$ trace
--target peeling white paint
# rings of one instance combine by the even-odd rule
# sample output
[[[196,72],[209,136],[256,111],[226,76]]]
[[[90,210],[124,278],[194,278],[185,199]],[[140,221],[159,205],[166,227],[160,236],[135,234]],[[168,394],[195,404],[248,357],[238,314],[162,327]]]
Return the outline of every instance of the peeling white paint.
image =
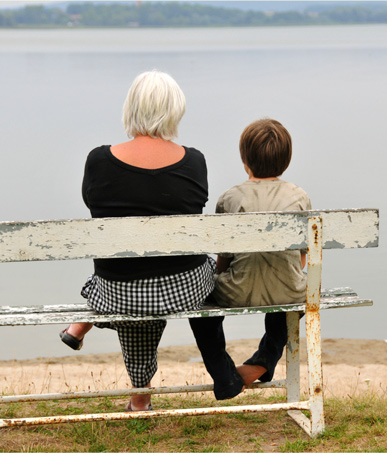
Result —
[[[337,211],[316,211],[199,215],[119,218],[26,222],[0,222],[0,262],[43,260],[56,260],[173,255],[229,252],[234,253],[265,251],[276,251],[307,248],[307,218],[318,214],[323,218],[324,226],[323,248],[344,248],[373,247],[378,245],[378,210],[339,210]]]
[[[170,320],[177,319],[222,316],[261,314],[276,312],[305,312],[306,306],[305,304],[297,304],[277,306],[250,307],[232,308],[208,307],[196,311],[176,313],[171,313],[167,315],[145,315],[140,317],[126,314],[98,314],[85,304],[54,305],[38,306],[4,306],[0,307],[0,326],[42,325],[51,324],[65,324],[73,322],[108,322],[164,319]],[[321,299],[320,309],[326,309],[365,306],[372,306],[372,301],[368,299],[361,299],[357,296],[345,297],[327,297]]]
[[[163,417],[172,417],[227,414],[240,413],[252,413],[266,411],[271,412],[281,410],[309,410],[309,401],[302,402],[269,404],[261,405],[237,406],[227,406],[207,408],[189,409],[167,410],[139,411],[112,413],[84,414],[80,415],[54,416],[46,417],[24,418],[6,419],[0,420],[0,428],[20,426],[29,426],[47,424],[54,424],[93,421],[122,420],[143,419],[147,419]]]

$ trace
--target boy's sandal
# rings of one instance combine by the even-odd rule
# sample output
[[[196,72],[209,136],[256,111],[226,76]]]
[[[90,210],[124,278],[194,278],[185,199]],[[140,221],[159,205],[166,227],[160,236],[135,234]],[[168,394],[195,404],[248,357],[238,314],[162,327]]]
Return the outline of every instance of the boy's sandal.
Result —
[[[83,344],[83,339],[79,340],[73,336],[68,333],[67,332],[68,327],[66,329],[59,333],[59,335],[62,341],[63,342],[68,346],[74,350],[79,350],[82,348]]]
[[[130,400],[129,402],[126,406],[126,411],[130,412],[131,411],[135,411],[132,409],[131,402]],[[151,402],[146,410],[145,408],[143,411],[152,411],[153,409]]]

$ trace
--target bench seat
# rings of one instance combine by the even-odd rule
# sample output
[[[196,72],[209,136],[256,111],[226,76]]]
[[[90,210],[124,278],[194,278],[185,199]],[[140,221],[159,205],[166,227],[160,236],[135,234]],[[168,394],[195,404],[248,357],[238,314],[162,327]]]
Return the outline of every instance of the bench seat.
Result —
[[[66,324],[74,322],[108,322],[164,319],[168,320],[203,317],[226,316],[281,312],[305,312],[306,303],[284,305],[228,308],[205,305],[200,310],[175,313],[164,315],[153,315],[137,317],[131,315],[117,314],[101,315],[92,310],[85,302],[81,304],[51,305],[19,306],[0,306],[0,326],[44,325],[49,324]],[[361,299],[351,288],[343,287],[344,288],[322,289],[319,310],[335,308],[366,306],[372,306],[372,301],[368,299]]]

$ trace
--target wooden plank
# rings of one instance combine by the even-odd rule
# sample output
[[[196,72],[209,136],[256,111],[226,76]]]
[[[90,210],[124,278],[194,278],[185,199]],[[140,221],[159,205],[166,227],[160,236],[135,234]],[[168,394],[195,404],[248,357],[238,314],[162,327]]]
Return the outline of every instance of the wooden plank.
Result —
[[[81,312],[85,311],[90,312],[92,311],[86,303],[82,303],[78,304],[66,304],[23,306],[0,306],[0,314],[16,314],[39,313],[72,312],[77,311]],[[339,287],[341,288],[321,289],[321,298],[327,300],[346,297],[356,297],[357,293],[350,287]],[[264,309],[262,310],[270,309],[270,307],[250,307],[253,309]]]
[[[228,252],[233,253],[303,249],[307,249],[307,219],[312,216],[322,215],[324,228],[323,248],[345,248],[376,247],[378,243],[378,210],[355,209],[351,210],[227,214],[93,219],[23,222],[0,222],[0,262],[136,257],[178,255]]]
[[[33,307],[3,307],[3,314],[0,314],[0,326],[33,325],[56,324],[67,324],[73,322],[104,322],[127,321],[165,319],[169,320],[204,317],[242,315],[261,314],[271,312],[295,312],[293,311],[305,312],[305,304],[298,304],[264,307],[250,307],[234,308],[208,307],[201,310],[167,314],[162,316],[158,315],[153,315],[141,316],[141,318],[130,315],[120,314],[101,315],[94,312],[85,304],[74,304],[67,306],[60,306],[65,308],[61,312],[52,307],[61,307],[59,306],[41,306],[40,311]],[[372,306],[372,301],[367,299],[360,299],[357,297],[340,297],[338,298],[327,298],[321,302],[320,309],[325,309],[366,306]],[[15,308],[18,313],[6,312],[8,308]],[[65,311],[70,309],[73,308],[73,311]],[[48,312],[46,307],[50,308]]]

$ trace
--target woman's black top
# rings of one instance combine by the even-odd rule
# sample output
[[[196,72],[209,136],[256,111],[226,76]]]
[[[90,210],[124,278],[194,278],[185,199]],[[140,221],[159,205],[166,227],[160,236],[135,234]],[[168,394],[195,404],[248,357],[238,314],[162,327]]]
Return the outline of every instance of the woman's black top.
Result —
[[[145,169],[132,166],[123,162],[115,157],[110,150],[110,145],[105,145],[96,148],[90,152],[86,162],[82,190],[83,198],[93,218],[139,216],[153,216],[187,214],[200,214],[208,199],[208,192],[207,171],[205,159],[202,153],[194,148],[184,147],[185,155],[179,162],[159,169]],[[204,263],[207,255],[187,255],[183,256],[109,259],[94,259],[95,274],[105,279],[117,281],[127,281],[151,277],[175,274],[190,270]]]

